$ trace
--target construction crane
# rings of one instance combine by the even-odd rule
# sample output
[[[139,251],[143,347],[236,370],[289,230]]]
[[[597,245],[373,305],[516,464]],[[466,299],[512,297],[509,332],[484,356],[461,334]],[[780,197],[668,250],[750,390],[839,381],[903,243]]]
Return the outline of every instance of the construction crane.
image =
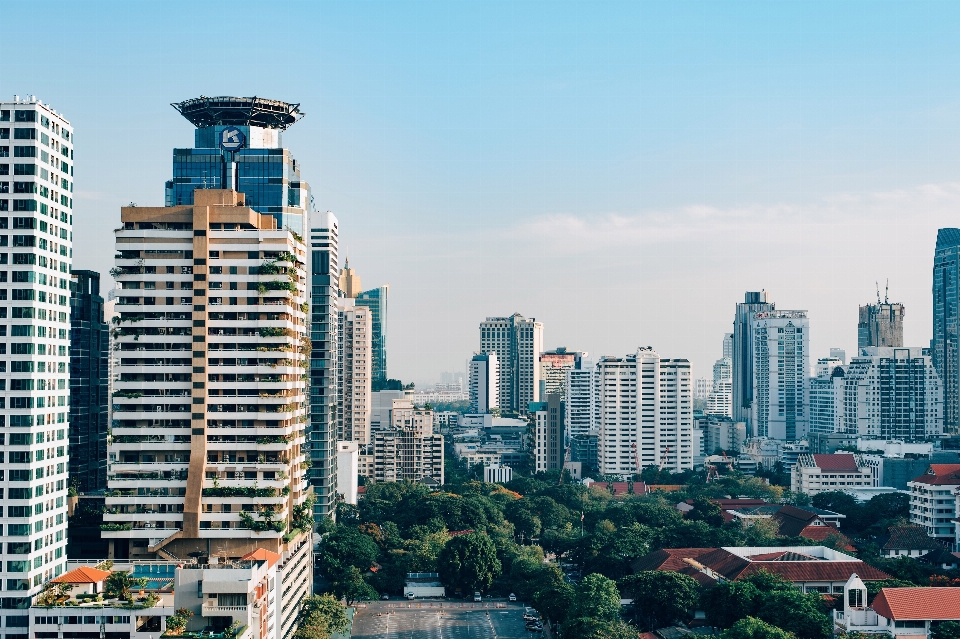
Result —
[[[667,446],[661,455],[659,467],[659,470],[662,471],[666,460],[666,456],[671,452],[671,447]]]
[[[634,441],[631,446],[635,461],[635,470],[638,475],[641,473],[641,467],[638,452],[637,446]]]

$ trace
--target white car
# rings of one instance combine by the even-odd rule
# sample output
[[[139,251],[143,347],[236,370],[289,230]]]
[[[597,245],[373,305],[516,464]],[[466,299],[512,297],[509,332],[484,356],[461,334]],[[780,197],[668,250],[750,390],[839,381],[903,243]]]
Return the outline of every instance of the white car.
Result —
[[[408,600],[412,600],[415,599],[415,596],[413,592],[409,592],[405,595]]]

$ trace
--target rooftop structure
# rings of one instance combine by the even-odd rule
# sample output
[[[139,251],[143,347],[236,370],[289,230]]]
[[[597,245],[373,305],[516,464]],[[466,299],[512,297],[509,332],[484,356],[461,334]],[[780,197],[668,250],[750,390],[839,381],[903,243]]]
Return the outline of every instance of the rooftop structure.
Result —
[[[197,128],[221,125],[252,126],[284,130],[306,115],[299,110],[299,104],[256,97],[231,97],[227,96],[213,97],[201,97],[170,104]]]

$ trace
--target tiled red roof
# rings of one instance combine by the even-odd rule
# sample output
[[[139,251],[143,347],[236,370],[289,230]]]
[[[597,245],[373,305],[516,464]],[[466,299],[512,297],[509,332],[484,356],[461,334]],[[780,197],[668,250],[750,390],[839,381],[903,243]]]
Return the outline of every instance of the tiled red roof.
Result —
[[[881,546],[885,550],[939,550],[941,547],[936,541],[929,537],[923,529],[917,526],[892,526],[888,528],[889,534],[889,539]]]
[[[834,454],[813,454],[814,463],[822,470],[836,471],[857,472],[858,468],[854,455],[850,453],[838,453]]]
[[[787,580],[793,582],[824,581],[846,581],[854,572],[864,581],[876,581],[892,578],[888,574],[860,561],[839,562],[829,561],[811,561],[807,562],[752,562],[738,575],[737,579],[744,578],[761,570],[767,570],[782,577]]]
[[[631,564],[631,568],[636,572],[656,570],[679,572],[689,565],[683,559],[696,559],[702,555],[717,550],[716,548],[672,548],[657,550],[635,560]]]
[[[781,536],[792,537],[799,536],[800,532],[814,521],[819,518],[817,514],[810,511],[805,510],[789,505],[784,505],[773,515],[773,519],[777,521],[778,525],[778,534]]]
[[[853,546],[850,540],[832,525],[816,526],[811,525],[804,528],[797,536],[815,541],[822,542],[832,536],[836,536],[843,545],[841,549],[851,552],[856,552],[857,548]]]
[[[590,487],[597,487],[606,490],[611,490],[615,496],[630,494],[639,495],[645,495],[647,492],[645,482],[637,482],[633,483],[631,492],[631,485],[627,482],[593,482]]]
[[[913,482],[936,485],[960,485],[960,464],[931,464],[926,473],[912,480]]]
[[[960,588],[946,587],[925,587],[911,588],[883,588],[872,604],[872,608],[879,614],[894,621],[907,620],[960,620]]]
[[[81,566],[66,573],[52,580],[54,583],[71,583],[75,584],[86,583],[98,583],[106,579],[112,573],[109,571],[104,571],[96,568],[85,566]]]

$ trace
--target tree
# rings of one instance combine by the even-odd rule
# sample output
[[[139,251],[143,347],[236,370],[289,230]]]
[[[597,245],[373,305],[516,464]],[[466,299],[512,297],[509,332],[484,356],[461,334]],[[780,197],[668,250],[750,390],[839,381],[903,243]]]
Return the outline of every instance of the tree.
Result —
[[[105,594],[110,598],[114,598],[128,600],[132,599],[131,589],[136,588],[144,588],[147,584],[147,578],[136,578],[132,577],[130,572],[122,571],[114,571],[107,578],[104,585]]]
[[[363,534],[355,527],[339,526],[325,538],[321,547],[319,566],[325,577],[334,578],[342,573],[348,566],[354,566],[363,573],[367,572],[376,560],[379,554],[376,544],[369,536]]]
[[[594,573],[585,577],[575,589],[575,595],[567,618],[573,620],[587,618],[604,621],[610,621],[619,619],[621,598],[615,582],[600,574]]]
[[[494,579],[500,575],[502,566],[493,543],[486,534],[472,533],[455,537],[446,544],[437,559],[439,576],[446,586],[466,592],[477,590],[484,592],[488,590]]]
[[[645,571],[622,578],[618,584],[621,595],[634,601],[633,605],[638,617],[644,621],[649,630],[671,625],[677,621],[684,621],[689,615],[689,611],[698,604],[698,583],[690,577],[679,573],[664,571]]]
[[[329,639],[335,633],[342,633],[349,629],[350,623],[346,615],[345,608],[339,601],[329,594],[308,596],[303,599],[297,620],[298,627],[292,639]]]
[[[172,615],[166,618],[166,630],[169,634],[178,635],[182,634],[186,629],[187,624],[189,620],[194,614],[192,611],[184,607],[181,607]]]
[[[377,591],[364,580],[362,574],[356,566],[346,566],[339,570],[335,574],[328,576],[333,593],[339,598],[345,599],[348,605],[352,605],[355,601],[372,600],[378,597]]]
[[[724,521],[722,511],[718,505],[705,497],[701,496],[694,499],[693,507],[686,515],[687,519],[693,521],[702,521],[714,527],[719,527],[723,525]]]
[[[533,596],[534,605],[546,618],[556,624],[564,623],[573,604],[575,595],[574,588],[568,583],[562,581],[539,590]]]
[[[760,591],[753,583],[745,582],[727,582],[719,584],[705,591],[701,598],[701,606],[705,613],[708,622],[713,626],[721,628],[730,628],[738,621],[754,614],[757,600],[760,596]]]
[[[721,639],[796,639],[796,636],[792,633],[753,617],[747,617],[737,622],[730,628],[722,633]]]
[[[940,622],[935,622],[931,632],[931,639],[960,639],[960,623],[953,621],[942,621]]]
[[[585,618],[581,618],[573,621],[565,627],[565,637],[574,637],[578,639],[636,639],[638,634],[635,628],[619,620],[610,621]]]
[[[795,588],[791,588],[762,594],[758,603],[757,616],[762,620],[807,639],[825,639],[832,635],[832,621],[823,611],[822,597],[817,594],[804,594]]]

